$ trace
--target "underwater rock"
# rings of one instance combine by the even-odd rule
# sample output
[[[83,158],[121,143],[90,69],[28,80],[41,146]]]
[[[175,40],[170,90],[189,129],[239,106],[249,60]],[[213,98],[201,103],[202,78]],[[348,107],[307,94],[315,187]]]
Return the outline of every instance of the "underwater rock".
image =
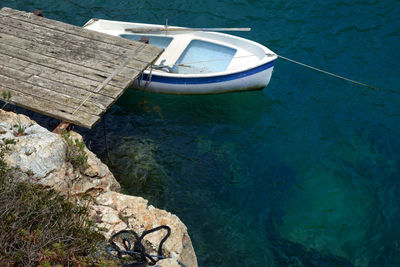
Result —
[[[168,194],[164,193],[165,187],[165,183],[172,183],[174,182],[164,169],[164,166],[160,165],[156,159],[156,155],[159,148],[154,142],[153,140],[134,136],[124,137],[117,141],[110,154],[114,164],[112,170],[119,178],[119,183],[128,191],[130,195],[141,195],[155,205],[163,205]],[[125,166],[122,168],[114,166]]]
[[[352,263],[345,259],[329,253],[328,252],[322,253],[310,248],[305,247],[300,244],[295,243],[284,239],[278,238],[271,238],[271,243],[274,249],[272,250],[274,255],[274,259],[277,266],[321,266],[319,267],[328,266],[353,267],[354,266]]]
[[[283,223],[277,227],[281,237],[319,252],[328,252],[346,260],[357,266],[368,266],[368,260],[363,255],[365,247],[359,244],[364,244],[364,240],[368,238],[369,226],[373,224],[373,218],[368,216],[376,207],[376,200],[373,196],[373,189],[366,184],[354,184],[354,180],[350,179],[341,173],[333,172],[322,166],[316,166],[307,172],[303,181],[297,187],[293,189],[293,198],[287,201]]]
[[[99,230],[104,229],[108,230],[102,233],[108,238],[115,233],[125,229],[133,230],[139,234],[144,231],[162,225],[168,225],[171,229],[171,234],[163,246],[163,254],[171,259],[160,260],[157,264],[161,266],[179,266],[177,259],[187,266],[197,266],[197,259],[186,227],[178,217],[166,211],[149,206],[147,200],[140,197],[129,196],[118,193],[120,186],[106,165],[101,162],[95,155],[85,147],[84,150],[87,156],[88,167],[80,170],[67,160],[66,156],[68,145],[64,138],[57,134],[50,132],[25,116],[0,110],[0,143],[7,144],[8,148],[4,157],[9,167],[13,167],[20,177],[53,189],[64,195],[79,197],[89,193],[95,199],[90,202],[88,207],[96,226]],[[159,232],[147,236],[143,242],[149,254],[157,254],[158,246],[165,233]],[[69,132],[70,139],[82,141],[82,137],[77,133]]]

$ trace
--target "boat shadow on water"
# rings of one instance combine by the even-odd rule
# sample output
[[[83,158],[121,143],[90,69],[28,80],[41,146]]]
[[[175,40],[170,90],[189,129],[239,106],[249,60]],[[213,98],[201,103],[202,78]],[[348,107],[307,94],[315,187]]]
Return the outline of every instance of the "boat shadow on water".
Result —
[[[259,123],[265,115],[271,113],[276,106],[280,105],[279,101],[273,101],[264,91],[259,91],[236,93],[232,93],[220,95],[194,96],[156,94],[134,90],[127,90],[123,96],[117,101],[110,111],[122,116],[140,116],[141,113],[153,114],[157,117],[173,124],[173,121],[180,121],[180,123],[198,124],[222,122],[225,124],[250,125]],[[254,108],[256,105],[259,112],[255,113]]]

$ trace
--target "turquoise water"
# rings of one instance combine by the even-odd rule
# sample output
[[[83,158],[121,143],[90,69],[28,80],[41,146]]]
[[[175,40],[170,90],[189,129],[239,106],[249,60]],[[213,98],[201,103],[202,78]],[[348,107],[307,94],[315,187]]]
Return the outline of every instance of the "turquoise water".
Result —
[[[200,266],[400,266],[400,63],[400,4],[399,0],[313,1],[276,0],[268,1],[246,0],[154,1],[76,1],[2,0],[0,5],[30,11],[40,7],[48,17],[81,26],[92,17],[162,24],[168,18],[169,24],[192,27],[252,27],[252,31],[237,34],[264,44],[277,53],[383,89],[375,90],[353,85],[281,60],[277,61],[270,85],[262,91],[210,96],[175,96],[146,94],[146,103],[141,105],[143,93],[132,91],[125,93],[105,116],[111,161],[109,165],[127,192],[148,198],[152,204],[177,214],[188,227]],[[90,131],[78,128],[91,148],[107,162],[102,124]],[[52,128],[58,122],[36,114],[31,116]]]

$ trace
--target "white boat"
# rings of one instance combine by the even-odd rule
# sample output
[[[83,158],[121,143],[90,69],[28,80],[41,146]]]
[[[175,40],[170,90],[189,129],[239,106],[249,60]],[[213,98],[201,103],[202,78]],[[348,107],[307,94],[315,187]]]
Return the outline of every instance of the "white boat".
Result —
[[[275,60],[278,58],[276,54],[261,44],[235,36],[218,32],[200,31],[194,29],[171,26],[126,22],[92,19],[83,26],[88,29],[137,41],[142,40],[148,41],[152,45],[164,48],[164,51],[152,67],[145,70],[140,78],[134,82],[133,88],[157,93],[176,94],[210,94],[240,91],[261,90],[267,86],[271,78]]]

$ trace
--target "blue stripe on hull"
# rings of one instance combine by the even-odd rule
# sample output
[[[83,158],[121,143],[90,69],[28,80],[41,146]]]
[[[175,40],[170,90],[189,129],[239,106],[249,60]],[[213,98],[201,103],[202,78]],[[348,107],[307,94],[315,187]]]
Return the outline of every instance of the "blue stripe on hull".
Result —
[[[186,78],[159,76],[153,73],[151,79],[151,81],[155,82],[171,84],[198,84],[215,83],[228,81],[237,79],[252,75],[270,68],[274,66],[275,61],[272,61],[265,64],[249,70],[237,73],[220,76],[210,77]],[[140,80],[147,81],[149,76],[148,74],[144,74]]]

